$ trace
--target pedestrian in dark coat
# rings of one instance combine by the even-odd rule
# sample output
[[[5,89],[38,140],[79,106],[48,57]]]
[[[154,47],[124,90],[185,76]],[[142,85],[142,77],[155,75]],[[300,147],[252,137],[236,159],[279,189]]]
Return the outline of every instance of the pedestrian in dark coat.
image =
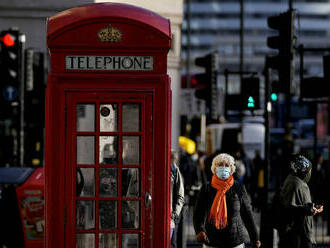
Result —
[[[244,186],[235,181],[232,175],[235,170],[235,161],[233,157],[227,154],[223,153],[216,156],[213,160],[211,170],[213,174],[211,183],[203,186],[200,192],[195,206],[193,218],[197,241],[203,243],[203,247],[236,248],[244,247],[243,230],[243,221],[248,231],[252,246],[257,248],[261,245],[252,213],[252,208],[246,191]]]
[[[284,210],[288,219],[288,223],[283,228],[279,230],[280,240],[280,248],[311,248],[315,241],[313,237],[312,220],[312,216],[323,211],[323,205],[315,205],[312,201],[310,191],[307,182],[311,179],[312,164],[308,159],[301,155],[293,155],[289,162],[290,173],[286,178],[280,194],[280,200],[284,207]]]

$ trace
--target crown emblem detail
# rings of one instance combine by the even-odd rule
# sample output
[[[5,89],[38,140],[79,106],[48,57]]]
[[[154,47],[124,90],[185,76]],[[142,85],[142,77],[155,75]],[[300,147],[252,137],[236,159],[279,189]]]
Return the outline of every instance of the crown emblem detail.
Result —
[[[110,25],[108,26],[103,28],[99,30],[98,34],[97,32],[98,39],[102,42],[120,42],[122,38],[122,32],[117,28]]]

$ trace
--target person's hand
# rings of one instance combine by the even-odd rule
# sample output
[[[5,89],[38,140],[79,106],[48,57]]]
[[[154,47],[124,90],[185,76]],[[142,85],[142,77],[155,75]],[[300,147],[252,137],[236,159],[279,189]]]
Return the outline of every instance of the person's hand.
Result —
[[[313,207],[313,211],[312,216],[314,216],[319,213],[323,212],[323,205],[314,205]]]
[[[315,205],[315,206],[313,209],[313,214],[314,212],[314,208],[316,209],[315,213],[316,212],[315,214],[323,212],[323,205]]]
[[[255,242],[255,246],[253,247],[259,248],[261,246],[261,242],[259,240]]]
[[[207,242],[208,243],[209,241],[207,236],[205,232],[199,232],[196,236],[197,241],[201,243],[203,242]]]

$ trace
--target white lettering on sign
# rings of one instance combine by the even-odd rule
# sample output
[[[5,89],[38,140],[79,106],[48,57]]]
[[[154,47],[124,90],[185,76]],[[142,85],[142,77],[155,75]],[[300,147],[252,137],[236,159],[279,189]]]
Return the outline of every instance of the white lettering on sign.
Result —
[[[73,55],[68,55],[65,59],[66,65],[66,69],[71,70],[111,70],[109,71],[116,70],[128,70],[145,71],[149,71],[153,70],[153,56],[95,56]]]

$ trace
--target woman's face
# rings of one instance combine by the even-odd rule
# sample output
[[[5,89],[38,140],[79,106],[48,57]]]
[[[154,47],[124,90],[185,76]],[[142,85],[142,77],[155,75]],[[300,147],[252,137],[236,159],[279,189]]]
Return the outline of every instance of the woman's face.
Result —
[[[218,178],[222,180],[224,180],[228,179],[228,178],[232,173],[231,167],[228,165],[226,164],[222,164],[217,167],[216,166],[216,170],[215,172]]]

